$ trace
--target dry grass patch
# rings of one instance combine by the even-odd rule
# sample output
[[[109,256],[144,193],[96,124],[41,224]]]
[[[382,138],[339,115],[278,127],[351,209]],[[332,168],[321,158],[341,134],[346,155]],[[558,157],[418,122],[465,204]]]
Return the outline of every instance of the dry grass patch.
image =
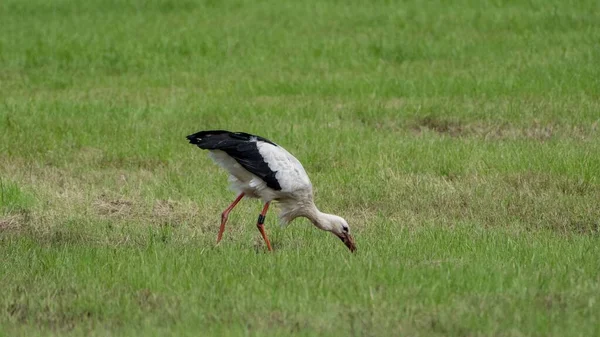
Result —
[[[0,232],[5,231],[15,231],[21,228],[28,221],[29,215],[17,214],[8,215],[0,216]]]
[[[131,217],[133,206],[133,202],[129,200],[120,199],[114,200],[107,200],[103,194],[102,194],[98,200],[94,202],[92,206],[96,209],[99,215],[104,216],[119,218],[127,218]]]
[[[447,225],[453,225],[457,223],[474,223],[487,227],[504,227],[517,224],[529,229],[539,229],[544,228],[563,233],[576,233],[597,234],[600,217],[600,210],[596,204],[596,200],[600,200],[600,187],[595,184],[546,175],[524,174],[511,174],[494,176],[461,175],[450,178],[442,176],[400,175],[390,179],[390,184],[396,188],[388,190],[388,195],[371,203],[370,214],[377,212],[391,220],[414,225],[431,222]]]
[[[516,140],[520,139],[544,142],[552,139],[563,138],[574,139],[584,141],[591,141],[596,139],[597,122],[592,123],[590,126],[572,125],[562,125],[550,122],[545,123],[535,120],[529,125],[520,126],[507,123],[477,122],[463,122],[457,119],[448,119],[441,117],[427,116],[410,123],[410,129],[418,135],[422,134],[425,131],[431,131],[445,136],[454,137],[471,137],[482,138],[486,140]]]

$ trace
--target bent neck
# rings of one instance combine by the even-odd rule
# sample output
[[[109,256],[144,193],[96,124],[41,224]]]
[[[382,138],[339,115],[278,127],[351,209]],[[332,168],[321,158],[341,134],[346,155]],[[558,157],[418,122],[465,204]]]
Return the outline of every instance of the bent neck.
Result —
[[[313,204],[306,209],[304,216],[310,220],[315,226],[323,230],[327,231],[331,231],[332,227],[331,223],[331,219],[332,215],[327,213],[322,212]]]

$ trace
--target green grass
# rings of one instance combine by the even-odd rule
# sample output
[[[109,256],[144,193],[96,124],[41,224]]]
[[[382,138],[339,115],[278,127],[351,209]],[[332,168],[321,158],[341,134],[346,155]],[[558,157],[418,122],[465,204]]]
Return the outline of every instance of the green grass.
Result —
[[[0,290],[0,336],[92,335],[261,336],[289,335],[360,336],[599,336],[600,196],[600,5],[595,1],[371,1],[156,1],[5,0],[0,3]],[[232,214],[222,245],[214,246],[220,213],[235,196],[227,188],[226,176],[200,151],[186,143],[185,135],[212,127],[258,133],[286,147],[302,161],[313,182],[319,208],[346,217],[356,237],[358,252],[351,255],[336,238],[300,220],[280,230],[274,212],[267,217],[267,228],[276,252],[267,254],[254,224],[261,205],[256,201],[243,201]]]

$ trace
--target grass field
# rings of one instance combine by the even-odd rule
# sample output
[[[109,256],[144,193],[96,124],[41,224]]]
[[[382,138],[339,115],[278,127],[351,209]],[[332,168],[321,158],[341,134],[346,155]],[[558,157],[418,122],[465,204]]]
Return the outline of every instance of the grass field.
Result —
[[[0,336],[289,336],[600,336],[600,3],[596,1],[523,0],[507,1],[328,1],[56,0],[2,0],[0,10]],[[227,189],[227,177],[198,149],[186,143],[185,135],[212,127],[257,133],[284,145],[302,161],[313,182],[319,208],[346,217],[354,233],[359,251],[351,255],[338,239],[301,219],[281,230],[272,211],[265,223],[276,252],[268,254],[254,225],[261,203],[247,200],[233,212],[222,244],[214,245],[220,213],[236,195]]]

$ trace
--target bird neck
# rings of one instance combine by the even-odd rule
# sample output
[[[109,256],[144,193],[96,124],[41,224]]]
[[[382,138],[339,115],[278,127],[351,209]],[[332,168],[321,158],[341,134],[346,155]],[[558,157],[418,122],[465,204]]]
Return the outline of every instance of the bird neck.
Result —
[[[331,231],[332,227],[331,223],[331,219],[332,215],[327,213],[321,212],[313,203],[311,207],[307,208],[305,216],[317,227],[323,230],[327,231]]]

